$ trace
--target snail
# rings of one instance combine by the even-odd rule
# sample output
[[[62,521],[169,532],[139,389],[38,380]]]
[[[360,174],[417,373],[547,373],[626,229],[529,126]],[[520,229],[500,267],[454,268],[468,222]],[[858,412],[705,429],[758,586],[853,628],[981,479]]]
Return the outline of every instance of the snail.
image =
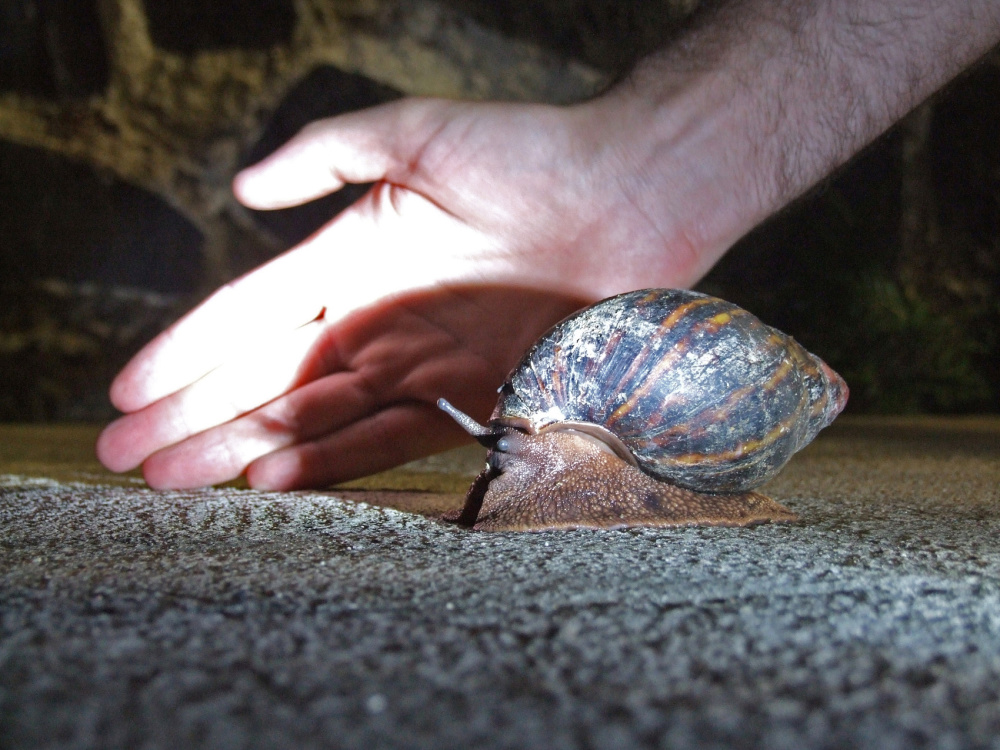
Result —
[[[469,488],[464,507],[447,519],[482,531],[699,525],[742,526],[798,518],[789,509],[753,490],[775,476],[795,452],[804,447],[841,412],[848,398],[848,386],[830,367],[791,338],[730,302],[686,290],[649,289],[626,293],[599,302],[559,322],[532,346],[499,390],[500,398],[486,427],[440,398],[437,404],[488,449],[486,467]]]

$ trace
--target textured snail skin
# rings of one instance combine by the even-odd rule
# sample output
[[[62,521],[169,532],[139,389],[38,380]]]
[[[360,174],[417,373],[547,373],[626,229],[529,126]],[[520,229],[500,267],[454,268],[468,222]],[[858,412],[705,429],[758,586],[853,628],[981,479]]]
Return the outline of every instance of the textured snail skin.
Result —
[[[803,447],[845,407],[848,387],[835,372],[789,337],[729,302],[689,291],[653,289],[628,293],[604,300],[564,320],[540,338],[508,377],[488,426],[482,427],[444,402],[438,402],[489,450],[487,467],[470,488],[464,509],[449,519],[482,530],[536,530],[585,527],[708,525],[742,525],[795,519],[791,511],[752,490],[775,476],[792,454]]]
[[[599,447],[594,442],[569,431],[555,431],[526,438],[522,451],[501,470],[491,476],[479,510],[465,523],[480,531],[530,531],[580,528],[617,528],[634,526],[665,527],[688,525],[744,526],[775,521],[794,521],[797,517],[791,511],[759,493],[719,494],[700,493],[656,480]],[[457,514],[450,520],[462,521]]]

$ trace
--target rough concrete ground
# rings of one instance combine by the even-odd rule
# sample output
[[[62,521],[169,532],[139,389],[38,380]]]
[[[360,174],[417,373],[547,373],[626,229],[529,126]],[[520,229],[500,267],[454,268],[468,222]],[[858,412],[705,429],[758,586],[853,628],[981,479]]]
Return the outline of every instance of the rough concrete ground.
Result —
[[[460,502],[460,495],[367,491],[272,494],[231,487],[194,492],[152,492],[133,479],[111,480],[89,462],[87,429],[0,428],[0,746],[6,748],[366,748],[399,747],[454,748],[1000,748],[1000,418],[962,420],[843,420],[800,455],[768,489],[802,516],[802,523],[741,529],[699,528],[510,535],[473,533],[447,526],[417,512]],[[368,487],[459,489],[455,472],[477,468],[476,454],[460,453],[369,482]]]

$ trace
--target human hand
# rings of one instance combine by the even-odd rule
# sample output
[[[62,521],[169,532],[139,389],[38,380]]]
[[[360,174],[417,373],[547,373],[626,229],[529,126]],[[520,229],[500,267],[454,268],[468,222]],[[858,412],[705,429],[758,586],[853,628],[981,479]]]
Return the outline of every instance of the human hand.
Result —
[[[587,103],[566,107],[408,99],[314,124],[261,163],[237,176],[235,192],[249,206],[272,209],[308,201],[351,182],[378,183],[369,194],[300,246],[225,287],[143,349],[112,384],[112,402],[127,414],[107,428],[97,444],[99,459],[116,471],[141,465],[153,487],[186,487],[225,481],[245,472],[251,486],[278,489],[322,485],[372,472],[459,442],[462,433],[432,406],[441,395],[479,419],[485,418],[496,388],[524,349],[548,326],[580,304],[637,287],[692,285],[737,238],[815,183],[991,45],[1000,35],[1000,14],[992,0],[939,3],[909,0],[906,13],[875,0],[798,4],[758,2],[721,4],[677,43],[641,64],[626,83]]]
[[[377,182],[366,196],[301,245],[223,288],[144,348],[113,381],[111,399],[126,415],[108,427],[98,441],[98,456],[111,470],[126,471],[140,464],[151,487],[180,488],[223,482],[245,473],[252,487],[274,489],[320,486],[370,473],[458,444],[466,437],[434,404],[443,395],[479,418],[487,416],[505,375],[540,332],[581,305],[633,287],[690,284],[708,265],[679,229],[671,242],[669,213],[652,222],[641,200],[641,156],[622,143],[624,121],[590,104],[565,109],[538,105],[480,104],[410,99],[312,124],[273,155],[236,177],[236,195],[250,207],[275,208],[302,203],[353,182]]]

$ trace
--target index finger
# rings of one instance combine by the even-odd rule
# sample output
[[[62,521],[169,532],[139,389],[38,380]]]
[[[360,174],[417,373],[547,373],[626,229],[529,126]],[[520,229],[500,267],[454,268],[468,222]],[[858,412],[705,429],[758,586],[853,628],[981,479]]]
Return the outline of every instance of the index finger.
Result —
[[[150,342],[125,366],[112,383],[110,395],[114,406],[124,412],[136,411],[193,383],[224,362],[253,347],[262,339],[303,326],[316,319],[323,313],[323,298],[314,288],[316,255],[321,249],[301,245],[297,250],[283,255],[245,276],[223,286],[197,307]]]

